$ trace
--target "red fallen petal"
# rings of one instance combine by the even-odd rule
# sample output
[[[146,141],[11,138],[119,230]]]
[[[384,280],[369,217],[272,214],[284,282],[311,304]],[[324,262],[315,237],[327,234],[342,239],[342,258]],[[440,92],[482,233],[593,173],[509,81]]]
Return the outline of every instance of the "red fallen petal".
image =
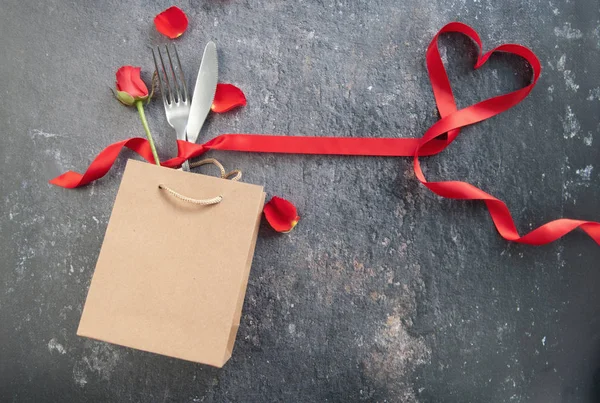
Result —
[[[116,90],[125,92],[136,98],[143,98],[148,96],[148,90],[145,84],[141,79],[140,75],[141,67],[123,66],[116,71]]]
[[[217,86],[211,110],[216,113],[221,113],[226,112],[236,107],[246,105],[246,98],[243,92],[237,87],[231,84],[218,83]]]
[[[174,39],[182,35],[188,26],[188,19],[185,13],[179,8],[175,6],[172,6],[157,15],[154,19],[154,23],[158,32],[162,33],[172,39]]]
[[[264,207],[263,211],[267,220],[272,227],[274,229],[278,232],[288,232],[295,227],[300,218],[297,214],[296,207],[290,202],[280,197],[274,196]]]

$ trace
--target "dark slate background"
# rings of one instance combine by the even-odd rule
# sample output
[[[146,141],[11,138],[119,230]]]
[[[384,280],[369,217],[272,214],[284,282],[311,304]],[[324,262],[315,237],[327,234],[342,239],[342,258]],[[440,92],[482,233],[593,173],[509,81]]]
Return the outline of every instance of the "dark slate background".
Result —
[[[408,158],[360,158],[212,153],[228,167],[242,168],[246,182],[264,185],[268,195],[280,195],[296,203],[303,220],[291,234],[278,235],[262,224],[234,356],[222,370],[76,337],[76,329],[125,162],[132,154],[124,153],[105,179],[76,191],[50,186],[47,180],[67,170],[83,171],[98,152],[109,143],[144,134],[135,111],[119,104],[111,95],[116,68],[125,64],[141,65],[148,82],[153,68],[148,46],[162,41],[151,23],[155,14],[173,4],[167,1],[124,1],[3,0],[0,6],[1,181],[0,222],[0,402],[110,401],[115,402],[600,402],[600,248],[580,231],[545,247],[530,247],[509,243],[498,237],[483,203],[442,200],[417,183]],[[477,28],[487,48],[509,41],[532,47],[543,63],[543,75],[531,95],[513,110],[463,131],[462,136],[443,154],[422,160],[429,179],[465,179],[506,201],[522,233],[559,216],[600,220],[600,6],[597,0],[534,1],[451,0],[447,1],[339,0],[192,0],[178,2],[191,19],[189,29],[177,42],[191,87],[204,45],[210,38],[218,43],[221,81],[235,83],[245,91],[249,105],[232,113],[210,117],[201,138],[236,132],[307,135],[419,137],[438,118],[424,63],[425,48],[437,29],[456,19]],[[521,58],[494,55],[484,68],[474,72],[475,45],[457,34],[443,37],[441,47],[460,107],[525,85],[531,72]],[[161,103],[156,100],[146,110],[162,159],[175,155],[175,133],[167,127]]]

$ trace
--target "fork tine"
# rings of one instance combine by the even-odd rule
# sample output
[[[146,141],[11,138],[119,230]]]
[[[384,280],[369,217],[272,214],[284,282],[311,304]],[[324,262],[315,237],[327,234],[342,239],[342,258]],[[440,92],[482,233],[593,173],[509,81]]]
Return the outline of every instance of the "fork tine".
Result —
[[[154,48],[152,50],[152,54],[155,66],[156,71],[158,76],[159,87],[160,89],[161,97],[165,106],[168,104],[167,97],[167,95],[164,90],[163,81],[159,67],[157,61]]]
[[[174,102],[174,95],[172,91],[171,85],[167,72],[160,47],[157,47],[157,50],[159,58],[161,62],[161,65],[167,89],[168,104],[170,104]]]
[[[175,45],[176,44],[173,44],[173,48],[175,52],[175,56],[177,63],[180,75],[182,86],[184,98],[184,101],[189,101],[187,89],[187,85],[184,74],[181,64],[177,49]]]
[[[174,88],[175,92],[177,95],[177,102],[183,101],[182,100],[182,98],[180,88],[173,64],[168,45],[165,45],[165,47],[170,68],[172,75],[172,80],[174,84]]]

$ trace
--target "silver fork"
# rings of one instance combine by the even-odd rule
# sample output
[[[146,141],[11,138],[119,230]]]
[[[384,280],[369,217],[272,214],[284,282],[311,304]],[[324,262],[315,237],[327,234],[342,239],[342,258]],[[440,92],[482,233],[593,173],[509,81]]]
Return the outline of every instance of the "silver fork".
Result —
[[[160,46],[152,49],[152,53],[159,80],[159,86],[165,110],[167,120],[170,126],[176,131],[177,140],[186,140],[186,127],[190,110],[190,100],[188,95],[186,82],[178,53],[173,43],[174,58],[171,57],[168,44],[164,47],[170,73],[167,70]],[[189,162],[185,161],[181,166],[184,171],[190,171]],[[174,67],[173,59],[176,60],[178,75]],[[156,55],[158,53],[158,60]]]

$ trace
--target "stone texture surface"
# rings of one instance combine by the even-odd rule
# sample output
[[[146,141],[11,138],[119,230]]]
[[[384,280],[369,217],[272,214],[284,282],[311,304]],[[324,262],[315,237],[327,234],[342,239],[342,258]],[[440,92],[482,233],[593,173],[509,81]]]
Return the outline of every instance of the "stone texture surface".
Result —
[[[297,204],[303,220],[291,234],[278,236],[262,225],[233,359],[221,370],[76,337],[76,329],[127,154],[104,179],[80,190],[66,190],[48,185],[47,180],[69,169],[81,171],[106,144],[144,134],[135,112],[120,105],[111,95],[115,69],[124,64],[142,65],[147,81],[153,68],[148,46],[162,41],[152,26],[153,15],[172,4],[167,1],[108,1],[88,2],[3,0],[0,9],[1,173],[0,234],[0,401],[237,402],[379,401],[386,402],[600,402],[600,315],[599,274],[600,248],[579,232],[550,245],[536,248],[507,243],[496,234],[483,204],[438,199],[416,182],[409,159],[217,154],[225,166],[243,168],[246,181],[264,185],[268,194],[284,196]],[[596,0],[507,2],[487,0],[417,1],[370,0],[366,1],[194,0],[177,2],[190,16],[190,28],[177,42],[191,84],[204,44],[211,38],[218,44],[221,80],[239,85],[248,97],[248,106],[228,114],[210,117],[201,138],[232,132],[352,136],[420,136],[437,118],[424,62],[424,51],[433,34],[448,21],[461,20],[478,29],[487,49],[504,42],[519,42],[534,49],[545,67],[541,80],[527,100],[509,112],[468,129],[445,153],[422,161],[429,178],[464,179],[507,201],[522,232],[559,216],[600,220],[600,8]],[[529,68],[518,58],[495,55],[483,69],[473,72],[475,46],[458,35],[442,39],[442,49],[460,106],[522,86],[529,78]],[[162,158],[175,155],[175,135],[166,125],[160,101],[146,109]]]

